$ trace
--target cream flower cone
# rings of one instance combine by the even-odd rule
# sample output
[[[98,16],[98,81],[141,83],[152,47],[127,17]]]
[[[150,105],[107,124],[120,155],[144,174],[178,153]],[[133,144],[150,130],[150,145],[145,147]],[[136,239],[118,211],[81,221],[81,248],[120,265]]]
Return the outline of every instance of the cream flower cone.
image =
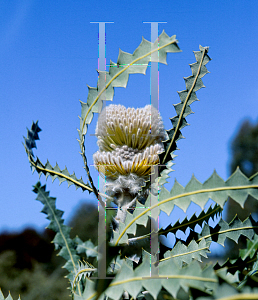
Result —
[[[121,176],[127,176],[131,174],[135,174],[139,177],[144,178],[151,174],[151,167],[159,163],[159,159],[158,154],[164,151],[162,141],[167,139],[167,135],[165,131],[161,117],[156,109],[149,104],[143,108],[126,108],[121,105],[110,105],[100,114],[96,129],[96,134],[98,138],[98,145],[100,150],[93,155],[94,163],[100,174],[114,180]]]

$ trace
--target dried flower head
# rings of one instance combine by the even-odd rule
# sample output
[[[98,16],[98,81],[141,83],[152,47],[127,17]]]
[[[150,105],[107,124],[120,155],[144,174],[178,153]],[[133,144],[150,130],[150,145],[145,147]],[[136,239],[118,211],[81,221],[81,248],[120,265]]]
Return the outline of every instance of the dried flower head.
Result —
[[[161,142],[167,138],[161,117],[157,110],[152,106],[148,105],[143,108],[127,108],[121,105],[110,105],[100,114],[96,129],[96,134],[98,138],[98,145],[100,150],[95,153],[93,157],[95,166],[102,174],[114,180],[121,176],[126,176],[133,174],[143,178],[151,174],[151,166],[158,164],[159,160],[158,154],[163,151],[163,146]]]

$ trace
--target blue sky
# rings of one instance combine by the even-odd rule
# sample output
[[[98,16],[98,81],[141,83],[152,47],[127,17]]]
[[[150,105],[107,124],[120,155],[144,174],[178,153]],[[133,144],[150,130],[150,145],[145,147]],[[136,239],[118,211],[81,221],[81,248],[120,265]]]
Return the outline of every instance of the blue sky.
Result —
[[[78,133],[80,109],[79,99],[86,102],[87,96],[87,84],[94,87],[97,83],[98,51],[98,25],[89,22],[107,21],[115,23],[106,25],[106,54],[107,62],[117,60],[119,48],[131,54],[140,44],[142,36],[149,40],[151,36],[150,25],[142,22],[159,21],[168,23],[159,25],[159,33],[164,29],[169,36],[176,34],[182,53],[169,54],[167,58],[168,65],[159,65],[160,75],[160,111],[167,129],[171,128],[170,118],[176,115],[172,105],[179,102],[177,91],[185,89],[183,77],[191,75],[189,64],[195,62],[193,51],[199,51],[199,44],[210,47],[209,54],[212,59],[207,66],[209,72],[203,79],[206,88],[198,91],[196,96],[201,100],[191,105],[195,114],[188,116],[187,121],[192,125],[185,128],[182,132],[186,139],[179,141],[177,155],[169,187],[171,187],[175,177],[181,184],[186,185],[193,173],[203,183],[215,169],[224,180],[229,176],[230,142],[236,133],[242,121],[248,118],[254,122],[258,122],[258,93],[257,74],[258,22],[257,18],[258,2],[253,1],[108,1],[24,0],[18,1],[0,1],[0,54],[1,144],[0,148],[1,160],[1,195],[0,232],[7,230],[20,230],[30,225],[42,230],[48,223],[41,211],[42,205],[36,201],[31,187],[39,180],[36,173],[32,175],[22,143],[28,127],[37,119],[42,130],[35,153],[44,163],[48,159],[53,166],[57,161],[62,170],[66,165],[70,173],[75,172],[77,176],[86,179],[82,158],[79,154]],[[150,73],[148,69],[147,75],[131,75],[127,88],[116,88],[113,103],[127,106],[142,107],[150,102]],[[57,207],[65,212],[64,218],[69,219],[77,206],[83,201],[91,201],[97,203],[93,196],[72,186],[68,190],[66,182],[60,186],[57,180],[53,184],[49,178],[46,184],[51,196],[57,197]],[[91,165],[92,156],[97,149],[94,133],[97,118],[95,117],[86,136],[86,152]],[[91,167],[93,179],[97,182],[97,172]],[[47,181],[41,177],[42,185]]]

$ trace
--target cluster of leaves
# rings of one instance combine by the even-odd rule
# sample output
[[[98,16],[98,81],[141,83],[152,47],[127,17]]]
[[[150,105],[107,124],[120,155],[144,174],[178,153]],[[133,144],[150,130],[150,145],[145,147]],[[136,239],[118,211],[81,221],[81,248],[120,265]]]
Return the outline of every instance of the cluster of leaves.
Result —
[[[229,196],[242,206],[248,196],[258,199],[258,175],[247,178],[239,169],[225,182],[215,171],[203,184],[193,176],[185,188],[176,181],[169,192],[164,186],[174,161],[177,140],[182,138],[181,129],[187,125],[186,118],[192,112],[190,105],[197,100],[195,92],[204,86],[201,79],[208,72],[205,65],[210,61],[207,47],[200,47],[200,51],[194,52],[196,61],[191,67],[192,75],[185,79],[187,89],[179,93],[180,103],[175,105],[176,115],[171,121],[174,128],[167,131],[169,140],[163,142],[165,151],[160,154],[160,165],[155,183],[146,185],[151,188],[149,196],[144,204],[137,201],[136,209],[132,212],[127,212],[126,218],[112,234],[111,242],[108,235],[105,256],[92,242],[70,237],[70,228],[64,224],[63,213],[55,207],[55,198],[50,197],[45,187],[38,183],[33,187],[38,199],[43,205],[43,210],[50,222],[49,228],[57,232],[53,242],[60,255],[66,260],[65,268],[69,272],[67,276],[70,281],[73,298],[77,300],[90,299],[118,299],[122,298],[144,299],[258,299],[257,280],[257,252],[258,224],[251,216],[242,222],[237,216],[230,222],[224,221],[220,215]],[[114,87],[126,86],[130,73],[145,73],[149,61],[165,63],[167,52],[180,52],[175,36],[170,37],[163,31],[154,44],[144,40],[132,54],[120,51],[117,63],[111,62],[109,72],[100,72],[97,88],[89,88],[87,103],[81,103],[82,109],[80,120],[79,142],[89,182],[85,183],[74,175],[70,175],[66,168],[61,171],[57,164],[54,168],[48,162],[43,165],[37,157],[35,161],[32,149],[36,147],[39,130],[38,123],[33,123],[24,144],[32,169],[53,179],[58,178],[60,182],[67,181],[69,185],[73,184],[78,188],[92,192],[100,199],[100,195],[93,183],[89,170],[85,153],[85,138],[87,127],[92,121],[93,113],[98,113],[102,106],[102,97],[105,93],[105,100],[113,100]],[[207,257],[212,243],[224,244],[227,237],[237,243],[240,236],[247,240],[247,249],[241,251],[238,260],[229,260],[222,264],[212,263],[205,265],[201,262],[203,257]],[[139,236],[139,228],[147,226],[151,217],[156,221],[161,211],[169,215],[176,205],[185,212],[192,201],[201,207],[202,212],[158,230]],[[160,243],[159,251],[153,251],[147,243],[141,243],[139,241],[152,239],[169,233],[175,235],[175,245],[169,248]],[[141,256],[138,263],[129,258],[140,250]],[[210,198],[215,202],[215,206],[205,210],[205,206]],[[209,223],[216,217],[221,218],[214,228]],[[188,235],[185,241],[178,237],[179,230]],[[100,81],[104,74],[105,80],[104,87]],[[100,269],[104,265],[104,276]],[[201,232],[195,229],[201,226]]]

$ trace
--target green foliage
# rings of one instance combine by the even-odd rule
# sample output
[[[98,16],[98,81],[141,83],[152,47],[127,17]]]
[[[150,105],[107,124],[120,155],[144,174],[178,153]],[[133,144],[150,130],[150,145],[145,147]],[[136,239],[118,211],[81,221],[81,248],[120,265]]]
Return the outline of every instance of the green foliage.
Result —
[[[175,109],[177,115],[170,119],[173,126],[173,128],[167,131],[169,139],[163,142],[165,150],[162,154],[159,155],[161,164],[164,165],[169,161],[174,158],[173,153],[177,148],[176,142],[182,138],[181,129],[188,125],[189,125],[185,119],[189,114],[193,113],[189,105],[198,100],[195,92],[204,86],[201,79],[208,71],[205,65],[211,60],[207,54],[208,52],[208,47],[204,47],[200,46],[200,51],[194,51],[196,62],[190,65],[192,73],[193,74],[185,79],[186,89],[178,93],[180,98],[180,103],[174,105]]]
[[[38,134],[41,130],[38,125],[38,120],[35,124],[33,121],[32,125],[31,130],[27,130],[27,138],[24,137],[25,142],[24,146],[33,172],[36,170],[39,174],[40,177],[43,173],[46,177],[51,176],[53,182],[57,177],[60,184],[66,180],[68,184],[68,187],[74,184],[76,189],[80,188],[84,191],[85,189],[92,193],[92,190],[89,185],[83,182],[82,178],[77,179],[74,173],[70,175],[66,167],[62,171],[57,164],[53,168],[48,160],[45,165],[40,161],[37,156],[36,160],[33,158],[34,156],[32,149],[36,147],[36,140],[39,140]]]
[[[80,127],[79,134],[80,138],[80,142],[83,142],[83,138],[87,132],[88,123],[89,125],[93,118],[93,113],[99,113],[102,107],[102,101],[101,97],[104,92],[105,94],[105,100],[113,101],[114,87],[126,87],[128,82],[129,74],[145,74],[149,61],[162,63],[166,64],[166,57],[168,52],[179,52],[180,50],[177,44],[176,36],[169,37],[164,31],[154,43],[152,43],[143,38],[140,44],[133,54],[128,53],[120,50],[117,63],[110,61],[110,67],[109,72],[106,72],[97,70],[99,75],[105,78],[105,84],[100,91],[99,87],[100,79],[99,80],[96,88],[88,87],[89,89],[87,100],[87,103],[81,102],[82,110],[81,108]]]
[[[52,197],[49,197],[49,192],[45,192],[45,186],[41,186],[39,181],[34,187],[33,191],[38,194],[36,200],[40,201],[44,206],[42,210],[43,213],[47,214],[47,217],[50,221],[48,228],[56,232],[57,233],[53,241],[56,250],[60,249],[59,255],[65,259],[67,263],[63,266],[71,273],[67,276],[71,281],[73,278],[73,274],[77,273],[77,269],[80,265],[79,262],[80,258],[77,254],[75,248],[75,242],[69,237],[71,228],[63,224],[64,220],[62,219],[63,211],[56,209],[55,203],[56,199]],[[80,294],[80,285],[78,285],[78,290]]]
[[[219,204],[218,205],[223,208],[226,201],[229,196],[239,203],[243,204],[248,195],[251,195],[257,199],[258,199],[258,177],[253,178],[253,180],[250,180],[242,174],[239,168],[226,182],[214,172],[210,178],[202,184],[193,176],[185,188],[176,181],[175,182],[170,192],[163,186],[161,188],[160,194],[157,196],[150,194],[145,204],[137,203],[138,208],[132,214],[128,212],[124,223],[119,226],[119,230],[114,233],[114,244],[123,243],[128,243],[128,234],[133,234],[135,236],[137,224],[141,224],[145,226],[149,216],[156,219],[160,213],[160,209],[169,215],[175,206],[180,207],[185,213],[191,202],[195,203],[203,209],[210,198]],[[192,217],[190,222],[184,221],[179,225],[174,226],[170,226],[171,232],[179,230],[185,230],[188,223],[190,228],[192,228],[196,225],[200,225],[204,219],[205,212],[201,212],[200,218],[196,217]],[[158,198],[155,205],[151,205],[153,198]],[[151,214],[154,208],[157,210],[155,215]],[[210,210],[206,217],[209,218],[212,213]],[[161,229],[160,234],[164,234],[166,230]],[[213,212],[216,213],[217,209]]]
[[[164,151],[159,154],[160,164],[153,184],[148,181],[145,190],[149,189],[148,199],[135,199],[136,205],[131,211],[126,211],[125,223],[119,222],[119,226],[107,234],[106,247],[106,257],[98,246],[89,241],[84,241],[78,237],[70,238],[70,227],[64,225],[63,212],[56,208],[55,201],[38,181],[34,188],[37,198],[43,205],[43,210],[50,222],[49,228],[55,231],[56,235],[53,241],[61,256],[66,260],[65,267],[69,273],[67,276],[70,281],[73,298],[79,300],[92,299],[180,299],[257,299],[258,292],[254,285],[258,280],[257,273],[258,269],[257,250],[258,223],[250,216],[242,222],[237,216],[230,222],[222,220],[221,213],[229,197],[243,207],[248,195],[258,200],[258,174],[248,178],[239,169],[225,182],[215,171],[203,184],[193,176],[185,188],[176,181],[169,192],[164,186],[172,169],[177,143],[182,137],[181,131],[187,124],[186,117],[193,112],[189,106],[197,100],[196,92],[204,86],[201,78],[208,73],[206,65],[210,60],[207,47],[200,46],[200,51],[194,51],[196,62],[190,65],[193,74],[185,79],[186,90],[179,92],[180,102],[175,105],[176,116],[170,119],[174,128],[167,130],[168,139],[163,141]],[[32,124],[24,144],[32,169],[46,176],[51,176],[52,180],[58,178],[60,182],[67,181],[69,185],[73,184],[84,191],[93,191],[107,212],[110,207],[106,207],[100,196],[113,200],[97,191],[90,174],[85,153],[85,136],[94,114],[101,111],[103,99],[113,101],[114,87],[126,87],[130,74],[140,73],[145,74],[149,61],[165,63],[167,52],[180,52],[175,36],[169,37],[164,31],[153,44],[144,39],[133,54],[120,51],[117,63],[110,62],[109,72],[98,71],[99,79],[96,88],[89,87],[87,103],[81,102],[81,110],[79,140],[82,155],[89,182],[86,184],[74,174],[70,175],[66,168],[61,171],[58,165],[52,167],[49,162],[43,165],[37,157],[35,161],[32,149],[36,147],[39,131],[38,122]],[[247,249],[241,250],[239,260],[228,260],[222,264],[211,262],[207,265],[202,264],[202,257],[207,258],[213,242],[223,246],[227,237],[237,243],[240,236],[247,241]],[[192,201],[202,209],[201,213],[170,224],[166,228],[150,229],[151,218],[156,221],[161,211],[169,215],[176,206],[186,212]],[[156,237],[173,233],[176,241],[174,247],[168,247],[159,243],[159,250],[150,249],[149,241]],[[208,223],[219,215],[220,219],[214,228]],[[215,202],[215,206],[204,209],[210,198]],[[185,241],[178,238],[180,230],[188,236]],[[106,229],[111,225],[110,214],[107,214]],[[105,276],[101,273],[100,266],[104,269]],[[201,232],[196,231],[196,227],[201,227]]]
[[[179,268],[172,260],[170,264],[166,262],[161,262],[159,265],[159,277],[151,277],[150,270],[150,255],[143,251],[143,259],[141,264],[134,271],[130,262],[125,261],[117,275],[105,292],[108,297],[115,300],[120,298],[125,290],[135,299],[144,290],[148,290],[149,294],[155,299],[163,286],[173,297],[176,297],[178,291],[181,287],[187,290],[191,287],[197,287],[201,290],[212,289],[216,288],[217,280],[214,272],[211,267],[204,270],[203,271],[197,262],[193,262],[184,268]],[[87,285],[89,288],[85,290],[82,299],[92,299],[97,294],[92,283],[87,278]],[[173,286],[168,278],[174,280],[175,284]],[[79,297],[74,299],[80,299]]]
[[[186,218],[181,222],[178,220],[175,224],[171,225],[168,225],[165,229],[161,228],[159,231],[159,235],[163,235],[167,236],[168,232],[176,234],[177,231],[180,230],[184,232],[189,228],[193,230],[194,230],[195,226],[197,225],[202,226],[204,222],[208,223],[210,219],[214,218],[215,217],[219,214],[221,213],[222,209],[217,203],[214,207],[210,206],[210,208],[206,211],[203,210],[197,217],[194,213],[190,218]]]

